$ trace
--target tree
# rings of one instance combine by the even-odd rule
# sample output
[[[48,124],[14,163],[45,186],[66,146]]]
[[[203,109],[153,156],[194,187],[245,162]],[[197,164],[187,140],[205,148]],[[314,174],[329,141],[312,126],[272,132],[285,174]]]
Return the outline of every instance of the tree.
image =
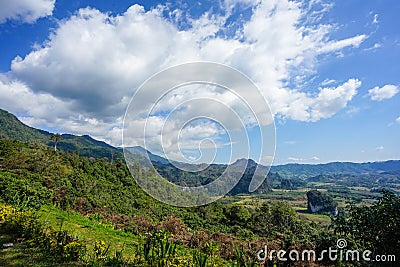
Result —
[[[333,220],[332,225],[335,232],[344,236],[349,236],[353,237],[360,247],[373,251],[377,254],[393,254],[397,256],[400,255],[400,196],[386,190],[383,190],[383,194],[372,206],[350,206],[347,214],[344,214]]]
[[[52,134],[50,138],[51,138],[51,139],[54,143],[54,151],[57,151],[57,144],[62,138],[62,136],[58,133],[54,134]]]

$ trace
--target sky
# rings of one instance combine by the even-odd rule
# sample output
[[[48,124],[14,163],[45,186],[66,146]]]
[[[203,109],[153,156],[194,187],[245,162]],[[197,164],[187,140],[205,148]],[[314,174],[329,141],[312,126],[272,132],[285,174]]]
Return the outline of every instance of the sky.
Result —
[[[298,163],[323,163],[335,161],[361,162],[400,159],[400,43],[399,18],[400,2],[396,0],[306,1],[273,0],[167,1],[145,1],[111,0],[107,1],[73,0],[0,0],[0,108],[10,111],[25,123],[33,127],[61,133],[86,134],[115,146],[147,145],[151,151],[160,154],[159,146],[153,146],[152,140],[162,140],[165,155],[175,160],[180,148],[188,159],[201,162],[204,156],[216,154],[215,162],[227,162],[241,158],[239,154],[230,155],[230,146],[237,146],[244,154],[249,153],[240,141],[243,128],[249,130],[248,141],[254,150],[248,156],[261,162],[258,153],[263,139],[270,147],[263,160],[273,160],[273,164]],[[214,62],[234,68],[253,81],[262,95],[249,106],[241,104],[242,98],[228,90],[205,85],[195,85],[179,88],[157,103],[142,102],[145,110],[156,107],[155,112],[146,117],[135,117],[133,127],[148,127],[149,138],[144,143],[143,136],[132,134],[122,142],[124,116],[132,97],[149,77],[170,67],[189,62]],[[261,106],[271,111],[275,123],[264,119],[255,128],[253,119],[247,119],[247,115],[256,114]],[[239,114],[242,131],[238,128],[232,112]],[[143,99],[151,98],[154,90],[143,91]],[[221,121],[208,118],[216,110]],[[255,134],[267,128],[269,132],[261,138]],[[182,73],[171,74],[170,79],[179,79]],[[271,126],[275,127],[275,139],[271,133]],[[207,104],[193,100],[207,99]],[[270,149],[276,146],[275,155]],[[172,111],[176,112],[174,116],[168,116]]]

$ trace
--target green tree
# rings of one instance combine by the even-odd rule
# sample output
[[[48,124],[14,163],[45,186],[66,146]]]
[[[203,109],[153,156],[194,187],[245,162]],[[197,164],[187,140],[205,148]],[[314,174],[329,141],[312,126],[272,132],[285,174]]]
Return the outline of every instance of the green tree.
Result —
[[[58,133],[54,134],[53,133],[50,137],[51,139],[54,143],[54,151],[57,151],[57,144],[62,138],[62,136]]]
[[[384,190],[382,196],[378,198],[377,202],[370,206],[357,206],[351,205],[347,214],[340,215],[338,218],[333,220],[332,225],[336,233],[352,237],[361,248],[372,250],[376,254],[393,254],[399,257],[400,255],[400,196],[396,195],[390,191]]]

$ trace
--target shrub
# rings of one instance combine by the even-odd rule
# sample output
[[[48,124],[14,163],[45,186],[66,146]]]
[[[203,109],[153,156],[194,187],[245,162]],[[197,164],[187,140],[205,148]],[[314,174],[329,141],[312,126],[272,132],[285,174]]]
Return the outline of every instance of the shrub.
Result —
[[[86,245],[81,241],[72,241],[64,246],[63,249],[63,258],[68,261],[77,261],[83,257],[85,255],[86,251]]]
[[[11,215],[15,212],[15,210],[12,206],[8,205],[0,205],[0,223],[2,223]]]

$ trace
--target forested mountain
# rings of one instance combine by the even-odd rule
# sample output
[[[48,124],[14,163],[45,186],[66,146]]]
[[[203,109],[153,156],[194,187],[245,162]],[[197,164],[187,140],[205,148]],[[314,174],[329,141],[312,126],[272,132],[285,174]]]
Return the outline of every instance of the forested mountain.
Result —
[[[383,187],[390,183],[397,184],[400,177],[400,159],[381,162],[355,163],[349,162],[335,162],[324,164],[289,164],[272,166],[268,177],[255,193],[269,192],[272,188],[291,189],[304,186],[309,182],[334,182],[353,186],[358,184],[369,187]],[[141,147],[125,148],[133,161],[148,169],[155,167],[158,173],[173,183],[185,186],[196,186],[208,184],[218,178],[228,166],[223,164],[212,164],[201,172],[189,172],[178,169],[165,158],[154,154]],[[123,159],[122,149],[114,147],[104,142],[96,140],[87,135],[79,136],[68,134],[62,134],[61,139],[57,144],[57,149],[68,152],[72,152],[82,156],[98,158],[106,158],[110,160]],[[27,126],[20,121],[13,114],[0,109],[0,139],[13,139],[24,142],[45,144],[53,147],[55,142],[51,140],[52,133]],[[253,160],[241,159],[232,164],[247,164],[244,174],[237,185],[231,190],[230,194],[249,193],[248,188],[255,169],[258,165]],[[258,166],[264,169],[266,174],[268,168],[264,166]],[[147,162],[147,156],[151,162]]]
[[[14,115],[4,110],[0,109],[0,139],[14,139],[25,142],[49,142],[51,133],[41,130],[36,129],[28,126],[24,124]]]
[[[122,150],[114,147],[104,142],[96,140],[87,135],[78,136],[70,134],[62,134],[61,138],[57,144],[57,149],[68,152],[73,152],[83,156],[99,158],[105,157],[109,159],[114,158],[123,158]],[[0,139],[14,139],[23,142],[44,144],[50,146],[54,146],[54,143],[51,139],[52,133],[30,127],[21,122],[16,116],[4,110],[0,109]]]

